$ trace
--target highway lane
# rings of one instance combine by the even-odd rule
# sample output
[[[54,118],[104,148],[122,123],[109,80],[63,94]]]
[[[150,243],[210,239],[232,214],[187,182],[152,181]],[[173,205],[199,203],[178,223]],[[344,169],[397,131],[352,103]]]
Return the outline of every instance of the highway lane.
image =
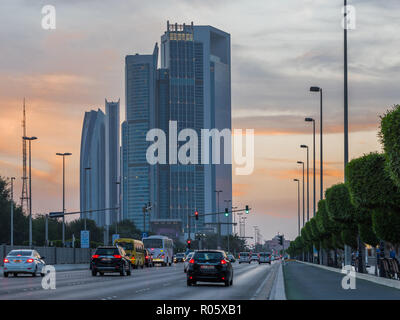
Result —
[[[242,264],[234,263],[234,278],[232,287],[225,287],[221,284],[215,283],[199,283],[195,286],[187,287],[186,282],[186,275],[183,271],[183,264],[175,264],[170,267],[158,267],[133,270],[132,276],[122,277],[117,274],[113,274],[102,276],[92,277],[89,270],[69,271],[59,271],[56,275],[56,290],[44,290],[41,285],[42,277],[23,276],[4,278],[0,278],[0,299],[4,300],[27,299],[52,299],[67,300],[72,299],[83,300],[87,299],[91,300],[138,299],[153,300],[151,299],[166,300],[191,299],[201,300],[206,299],[236,299],[240,300],[259,299],[266,299],[272,286],[278,263],[269,265],[255,263],[249,264]]]

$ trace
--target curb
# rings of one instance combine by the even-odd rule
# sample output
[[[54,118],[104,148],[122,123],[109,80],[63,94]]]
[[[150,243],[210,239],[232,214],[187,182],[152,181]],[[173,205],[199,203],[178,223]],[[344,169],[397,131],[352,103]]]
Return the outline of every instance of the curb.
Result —
[[[271,292],[269,299],[270,300],[287,300],[285,292],[285,289],[283,272],[282,261],[279,266]]]
[[[356,279],[360,279],[368,281],[389,287],[395,288],[400,290],[400,281],[391,279],[383,278],[368,274],[360,273],[356,272]],[[342,274],[342,270],[340,269],[335,268],[322,265],[305,262],[297,260],[297,262],[316,267],[330,271]]]

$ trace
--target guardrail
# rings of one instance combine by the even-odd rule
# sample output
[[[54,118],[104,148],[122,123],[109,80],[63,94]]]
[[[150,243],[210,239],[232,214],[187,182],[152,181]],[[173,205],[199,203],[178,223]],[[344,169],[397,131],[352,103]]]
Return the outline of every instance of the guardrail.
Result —
[[[3,260],[10,251],[16,249],[34,249],[38,251],[40,255],[45,257],[45,262],[48,264],[78,264],[89,263],[92,252],[93,249],[87,248],[74,248],[52,247],[40,247],[18,246],[0,245],[0,257],[1,265],[3,265]]]

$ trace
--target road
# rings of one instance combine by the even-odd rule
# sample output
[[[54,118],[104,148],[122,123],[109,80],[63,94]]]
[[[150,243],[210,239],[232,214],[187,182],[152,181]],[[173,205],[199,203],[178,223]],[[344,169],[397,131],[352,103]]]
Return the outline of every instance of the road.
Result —
[[[80,300],[128,300],[132,299],[157,300],[192,300],[253,300],[268,299],[278,267],[278,262],[271,265],[254,263],[250,264],[239,264],[235,262],[234,267],[234,275],[233,286],[229,287],[216,283],[205,283],[199,282],[197,286],[187,287],[186,282],[186,275],[183,271],[183,263],[175,264],[170,267],[158,267],[133,270],[131,276],[122,277],[116,274],[92,277],[89,270],[61,271],[56,272],[56,289],[44,290],[41,285],[42,280],[40,276],[35,278],[28,275],[21,275],[16,278],[12,276],[8,278],[0,277],[0,300],[16,300],[20,299],[27,300],[33,299]]]

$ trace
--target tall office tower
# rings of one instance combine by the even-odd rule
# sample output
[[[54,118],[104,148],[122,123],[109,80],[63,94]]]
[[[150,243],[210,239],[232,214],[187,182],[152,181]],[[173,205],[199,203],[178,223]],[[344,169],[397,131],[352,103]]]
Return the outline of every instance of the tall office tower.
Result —
[[[98,112],[93,110],[85,113],[83,124],[81,140],[80,161],[80,208],[82,212],[93,210],[98,210],[106,208],[106,159],[105,140],[106,122],[104,113],[99,108]],[[86,218],[94,220],[98,226],[103,226],[105,223],[105,215],[103,211],[81,214],[81,218]]]
[[[143,231],[143,215],[142,208],[149,200],[152,205],[151,220],[180,221],[187,236],[190,220],[192,237],[195,231],[215,230],[215,225],[205,225],[217,221],[215,216],[200,217],[199,222],[189,218],[196,210],[201,214],[219,211],[224,211],[225,200],[232,200],[232,171],[231,164],[211,164],[212,148],[210,144],[210,164],[201,164],[201,129],[231,129],[231,88],[230,53],[230,35],[210,26],[179,25],[167,23],[167,30],[161,38],[161,68],[157,70],[158,46],[152,55],[134,55],[126,57],[126,120],[122,127],[123,213],[124,217],[132,220]],[[182,129],[194,129],[198,135],[198,164],[183,165],[168,153],[170,143],[177,143],[169,139],[169,121],[176,121],[178,134]],[[146,151],[149,144],[146,140],[147,130],[160,127],[166,134],[167,164],[149,165],[146,160]],[[221,138],[221,163],[224,161],[225,138]],[[222,234],[231,233],[232,227],[225,224],[222,228]],[[220,222],[231,222],[232,214],[227,218],[222,214],[220,218]],[[216,190],[222,190],[217,204]],[[179,149],[187,141],[181,141],[176,145]]]
[[[112,102],[105,101],[106,119],[105,128],[105,141],[106,163],[106,183],[105,187],[106,191],[106,208],[118,208],[120,204],[119,201],[119,192],[120,172],[120,161],[119,157],[120,153],[120,141],[119,137],[120,119],[120,101]],[[106,213],[106,224],[109,225],[119,221],[119,210],[108,210]]]
[[[166,31],[161,39],[161,69],[169,69],[169,110],[169,120],[177,121],[178,131],[187,128],[194,129],[201,138],[201,129],[231,129],[231,81],[230,58],[230,35],[210,26],[201,26],[170,24],[168,21]],[[182,218],[184,229],[187,234],[188,220],[192,222],[191,232],[204,229],[204,223],[217,221],[216,216],[206,216],[204,221],[200,220],[193,227],[194,219],[189,220],[188,216],[193,214],[196,209],[201,213],[209,213],[223,210],[225,204],[223,200],[232,200],[232,169],[230,164],[223,164],[225,139],[221,139],[220,151],[221,159],[221,164],[213,164],[183,165],[179,163],[170,166],[169,182],[170,186],[169,192],[170,218]],[[232,222],[232,216],[219,215],[219,221],[224,222]],[[221,229],[223,234],[231,233],[231,225],[223,225]],[[219,197],[219,206],[217,202],[217,195],[216,190],[222,190]],[[199,152],[199,163],[203,155]],[[211,150],[209,159],[213,159]],[[186,142],[181,142],[179,146]]]
[[[156,43],[153,54],[149,55],[127,55],[125,61],[125,83],[126,105],[126,120],[122,126],[122,155],[123,159],[122,174],[122,187],[123,217],[134,222],[137,227],[141,230],[149,231],[149,217],[146,217],[146,226],[144,226],[143,212],[142,209],[144,205],[151,201],[154,190],[155,183],[151,183],[150,178],[154,176],[154,166],[150,166],[146,159],[146,151],[149,144],[146,140],[146,135],[149,129],[154,128],[156,116],[155,112],[156,98],[156,72],[158,56],[158,47]]]

